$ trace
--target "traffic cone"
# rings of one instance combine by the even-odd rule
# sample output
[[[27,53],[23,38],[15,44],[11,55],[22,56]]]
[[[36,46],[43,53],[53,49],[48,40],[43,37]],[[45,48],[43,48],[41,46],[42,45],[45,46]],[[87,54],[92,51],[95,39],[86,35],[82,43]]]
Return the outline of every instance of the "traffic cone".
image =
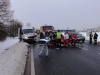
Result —
[[[99,45],[100,45],[100,41],[96,43],[98,44]]]

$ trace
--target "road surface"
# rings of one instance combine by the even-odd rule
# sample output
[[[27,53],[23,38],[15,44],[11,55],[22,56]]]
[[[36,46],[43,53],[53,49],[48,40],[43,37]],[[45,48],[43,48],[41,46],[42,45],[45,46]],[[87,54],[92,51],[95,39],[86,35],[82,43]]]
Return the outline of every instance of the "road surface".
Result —
[[[100,75],[100,46],[99,46],[92,44],[91,45],[87,42],[86,41],[83,45],[83,47],[71,48],[73,47],[67,48],[62,48],[62,50],[58,50],[55,48],[51,50],[51,55],[50,53],[48,57],[47,58],[44,54],[40,57],[39,58],[38,54],[40,50],[40,47],[36,45],[34,46],[33,47],[34,61],[35,71],[35,75]]]

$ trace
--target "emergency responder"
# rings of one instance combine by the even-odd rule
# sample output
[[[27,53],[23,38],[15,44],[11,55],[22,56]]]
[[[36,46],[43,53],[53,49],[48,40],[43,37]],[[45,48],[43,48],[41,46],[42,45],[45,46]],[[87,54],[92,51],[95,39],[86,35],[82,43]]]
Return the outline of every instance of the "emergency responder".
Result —
[[[68,29],[67,31],[66,29],[66,33],[68,33],[68,36],[70,34]]]
[[[57,32],[54,32],[55,38],[54,37],[55,42],[55,46],[57,46],[57,39],[56,35],[57,37]]]
[[[40,29],[36,29],[36,33],[39,34],[40,34]]]
[[[68,48],[69,40],[69,34],[68,29],[65,33],[64,38],[65,46],[67,46]]]
[[[45,33],[46,36],[49,36],[49,34],[47,30]]]
[[[50,35],[48,31],[46,31],[44,37],[44,38],[49,37],[50,37]]]
[[[65,46],[64,39],[64,35],[62,35],[61,40],[61,46]]]
[[[62,35],[59,29],[56,35],[57,39],[57,49],[61,48],[61,39]]]
[[[43,32],[40,32],[40,39],[43,39],[44,37],[44,36]]]
[[[55,32],[51,32],[50,37],[51,41],[55,46],[56,44],[55,38],[57,36],[53,33]]]
[[[74,46],[75,48],[77,36],[75,33],[73,33],[71,39],[72,37],[72,46]]]
[[[68,46],[72,44],[69,43],[71,42],[70,38],[71,40],[71,35],[69,31],[70,30],[65,31],[67,32],[69,36],[68,45]]]
[[[97,35],[96,31],[93,38],[94,40],[94,44],[97,44],[98,33]]]
[[[90,44],[92,44],[92,41],[93,35],[91,31],[89,36]]]

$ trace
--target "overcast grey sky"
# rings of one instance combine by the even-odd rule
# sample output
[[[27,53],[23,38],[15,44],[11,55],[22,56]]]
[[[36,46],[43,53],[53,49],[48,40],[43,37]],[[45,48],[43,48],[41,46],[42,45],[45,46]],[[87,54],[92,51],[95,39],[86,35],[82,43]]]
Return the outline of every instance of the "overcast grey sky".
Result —
[[[11,0],[11,9],[15,10],[14,14],[14,18],[15,18],[22,21],[26,26],[27,22],[31,23],[31,25],[38,28],[42,25],[46,24],[50,24],[54,26],[57,29],[67,29],[68,26],[71,29],[83,29],[92,28],[100,26],[100,0]]]

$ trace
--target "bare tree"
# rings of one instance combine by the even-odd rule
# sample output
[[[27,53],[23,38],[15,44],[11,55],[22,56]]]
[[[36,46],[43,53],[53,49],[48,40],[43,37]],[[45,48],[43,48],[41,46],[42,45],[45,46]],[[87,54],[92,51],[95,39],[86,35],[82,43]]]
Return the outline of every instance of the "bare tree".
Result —
[[[0,0],[0,22],[4,22],[2,23],[7,22],[9,22],[12,18],[13,11],[10,10],[10,3],[11,5],[10,0]]]
[[[2,41],[6,39],[7,35],[7,30],[5,29],[8,29],[4,26],[8,25],[8,24],[12,19],[13,13],[14,12],[10,10],[10,3],[11,5],[10,0],[0,0],[0,41]]]
[[[2,23],[0,23],[0,41],[2,41],[6,40],[7,34],[5,27],[6,26]]]
[[[22,27],[22,22],[17,20],[12,20],[11,24],[8,29],[10,30],[8,30],[9,32],[9,36],[15,38],[13,37],[17,36],[18,32],[18,28]]]

